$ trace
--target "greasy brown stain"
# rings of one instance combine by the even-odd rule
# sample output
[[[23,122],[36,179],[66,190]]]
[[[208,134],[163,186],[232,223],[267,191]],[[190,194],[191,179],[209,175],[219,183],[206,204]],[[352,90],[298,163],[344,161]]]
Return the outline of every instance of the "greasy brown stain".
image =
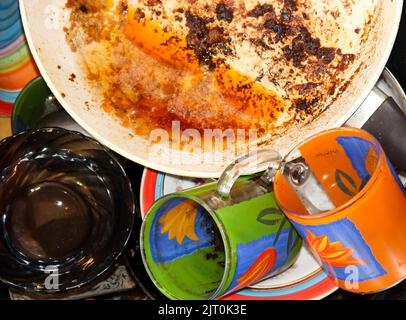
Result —
[[[234,8],[230,7],[223,3],[219,3],[216,7],[216,16],[218,20],[224,20],[229,23],[231,23],[233,19],[234,16],[233,9]]]
[[[69,81],[74,82],[76,78],[76,76],[73,72],[71,75],[70,73],[69,80]]]
[[[84,44],[108,42],[112,49],[106,50],[106,55],[115,58],[110,66],[98,66],[103,72],[90,71],[95,66],[89,66],[88,78],[96,84],[103,84],[104,110],[121,118],[124,126],[133,128],[136,134],[147,135],[155,128],[171,129],[172,121],[181,121],[182,129],[195,128],[201,132],[205,129],[257,129],[262,136],[276,129],[275,124],[290,105],[289,112],[298,115],[291,117],[297,121],[318,115],[327,107],[323,105],[326,96],[340,95],[348,84],[343,84],[340,75],[346,71],[356,59],[355,55],[342,52],[340,48],[323,46],[319,38],[310,32],[306,25],[309,16],[300,10],[296,0],[278,0],[283,6],[278,10],[271,4],[259,4],[248,11],[234,0],[208,2],[203,11],[194,10],[194,1],[183,2],[172,13],[164,12],[161,1],[141,1],[145,6],[135,7],[129,6],[127,1],[119,1],[114,18],[105,13],[113,6],[113,1],[67,0],[66,7],[72,10],[71,19],[73,28],[64,30],[73,50],[80,50],[81,46],[71,39],[79,32]],[[240,17],[247,19],[243,27],[256,30],[255,36],[250,36],[248,40],[259,56],[271,52],[277,44],[282,50],[280,59],[281,71],[290,67],[292,81],[285,88],[286,96],[281,96],[263,86],[262,82],[267,79],[278,88],[279,80],[276,72],[271,79],[268,70],[263,69],[254,80],[227,65],[227,58],[235,57],[235,47],[228,28]],[[183,34],[161,25],[156,17],[164,17],[173,14],[174,20],[185,25]],[[143,68],[131,69],[133,59],[143,61]],[[306,83],[294,83],[296,74],[305,75]],[[242,32],[239,39],[244,40],[246,35]],[[70,80],[74,81],[76,77],[71,75]],[[289,123],[281,123],[282,128]],[[333,17],[339,16],[332,11]]]
[[[210,18],[204,19],[187,11],[186,14],[186,24],[189,29],[189,32],[187,36],[187,47],[195,51],[195,55],[200,64],[206,65],[211,69],[215,68],[214,56],[221,52],[227,55],[232,52],[228,45],[230,41],[225,34],[222,27],[218,26],[211,28],[207,26],[212,21]]]
[[[276,17],[274,7],[270,4],[264,4],[260,5],[258,4],[255,8],[248,12],[247,16],[257,18],[265,15],[266,14],[270,14],[270,17],[274,18]]]

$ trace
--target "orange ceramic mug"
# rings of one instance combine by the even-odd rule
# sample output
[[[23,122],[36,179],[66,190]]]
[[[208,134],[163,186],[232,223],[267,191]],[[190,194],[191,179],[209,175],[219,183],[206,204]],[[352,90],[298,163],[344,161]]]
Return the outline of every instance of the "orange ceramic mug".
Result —
[[[381,291],[389,288],[406,278],[406,192],[382,148],[375,138],[363,130],[350,128],[338,128],[321,133],[308,139],[293,150],[285,159],[286,163],[299,159],[304,159],[318,184],[324,191],[333,208],[314,214],[310,214],[308,208],[299,197],[289,177],[283,174],[283,170],[279,170],[275,177],[274,186],[277,203],[294,225],[323,267],[342,289],[357,293],[371,293]]]

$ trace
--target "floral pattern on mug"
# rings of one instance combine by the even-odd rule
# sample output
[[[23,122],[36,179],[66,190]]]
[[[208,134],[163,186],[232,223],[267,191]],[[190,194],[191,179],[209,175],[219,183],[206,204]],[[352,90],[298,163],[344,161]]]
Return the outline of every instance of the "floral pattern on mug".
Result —
[[[159,219],[159,222],[162,226],[161,234],[168,233],[169,241],[175,238],[180,246],[186,237],[194,241],[199,241],[198,237],[196,234],[194,225],[198,209],[198,204],[194,202],[188,201],[184,201],[164,215]]]
[[[259,281],[268,275],[271,271],[275,264],[277,256],[277,251],[273,248],[269,248],[262,252],[251,266],[243,275],[238,278],[239,286],[238,284],[237,290]]]
[[[267,225],[273,224],[273,220],[278,226],[277,232],[262,237],[256,240],[246,243],[241,243],[237,245],[237,259],[236,272],[234,278],[229,287],[228,292],[234,291],[255,283],[283,269],[287,262],[291,257],[294,249],[299,245],[301,248],[301,242],[300,238],[281,211],[275,208],[269,208],[259,213],[257,220],[259,223]],[[267,219],[263,220],[271,211],[275,220]],[[269,247],[263,251],[264,246]],[[266,215],[263,214],[265,211]]]
[[[315,255],[318,257],[326,271],[327,271],[337,279],[345,281],[353,270],[353,266],[357,269],[358,275],[358,282],[377,278],[386,274],[387,272],[376,259],[370,247],[354,223],[346,218],[326,224],[314,225],[303,225],[293,221],[293,223],[301,236],[305,239]]]
[[[175,260],[198,251],[202,249],[212,247],[215,240],[214,235],[207,232],[207,230],[213,222],[208,220],[203,208],[192,201],[183,199],[178,199],[159,208],[153,224],[154,226],[151,231],[151,239],[157,239],[151,242],[151,252],[156,263],[164,263]]]
[[[367,263],[367,262],[361,259],[352,257],[355,251],[352,247],[348,248],[344,248],[342,243],[338,241],[336,242],[331,242],[326,235],[320,236],[315,236],[311,231],[307,231],[307,235],[306,239],[309,245],[314,252],[316,252],[322,262],[329,265],[333,267],[343,267],[350,266],[363,265]]]

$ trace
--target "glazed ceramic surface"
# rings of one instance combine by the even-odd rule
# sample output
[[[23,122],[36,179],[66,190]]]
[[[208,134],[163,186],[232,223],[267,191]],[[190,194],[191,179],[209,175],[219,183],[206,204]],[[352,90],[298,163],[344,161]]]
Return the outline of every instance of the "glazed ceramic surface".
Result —
[[[286,300],[291,299],[305,300],[310,299],[321,299],[338,289],[333,281],[329,279],[319,264],[308,251],[305,247],[302,247],[298,257],[293,266],[286,271],[269,279],[262,281],[227,296],[221,299],[240,300],[271,300],[282,299]],[[163,173],[159,173],[149,169],[145,169],[141,185],[140,199],[142,216],[145,216],[147,211],[155,201],[164,196],[169,194],[193,187],[212,182],[212,179],[187,178],[168,175]]]
[[[302,143],[288,155],[286,161],[302,156],[335,208],[320,213],[312,214],[298,196],[287,179],[279,171],[276,176],[274,185],[277,202],[302,236],[325,269],[342,289],[358,293],[371,293],[381,291],[391,287],[405,278],[406,245],[403,239],[406,228],[406,191],[379,143],[368,133],[359,129],[342,128],[323,132]]]
[[[215,299],[238,290],[265,278],[279,274],[287,269],[294,263],[301,248],[301,239],[275,204],[273,192],[260,184],[258,175],[239,179],[231,191],[230,199],[220,199],[216,192],[218,186],[216,182],[169,195],[160,199],[150,208],[144,221],[141,233],[141,245],[144,261],[152,279],[160,290],[171,299]]]
[[[15,134],[24,131],[37,128],[41,120],[51,113],[57,112],[61,108],[46,84],[41,77],[37,77],[24,87],[24,88],[20,93],[15,102],[12,115],[12,129]]]
[[[37,77],[24,87],[24,88],[20,93],[14,105],[11,122],[13,133],[16,134],[26,130],[35,129],[46,127],[56,127],[79,132],[87,136],[88,135],[69,115],[62,107],[49,89],[42,77]]]
[[[39,74],[34,61],[31,56],[23,31],[19,9],[19,5],[18,1],[12,0],[3,0],[0,5],[0,115],[7,116],[11,114],[13,104],[22,88],[31,80]]]
[[[227,162],[221,161],[214,163],[196,162],[196,157],[201,156],[183,151],[175,155],[189,161],[177,162],[169,161],[162,155],[167,154],[171,151],[164,149],[161,156],[156,154],[151,155],[150,145],[146,139],[137,136],[133,136],[131,131],[121,126],[118,121],[115,121],[99,107],[100,101],[95,96],[80,67],[76,56],[70,49],[66,42],[63,27],[67,25],[67,11],[63,9],[65,0],[36,1],[20,0],[23,19],[30,46],[45,80],[54,94],[73,118],[89,133],[111,149],[131,160],[154,169],[179,175],[201,177],[218,177],[229,162],[226,156]],[[364,55],[363,60],[367,61],[364,68],[355,78],[338,100],[325,112],[311,123],[298,127],[294,127],[281,137],[275,140],[271,147],[278,150],[283,154],[289,151],[290,147],[305,138],[323,129],[340,126],[350,117],[369,93],[381,74],[394,42],[400,19],[402,6],[402,1],[382,1],[383,6],[371,41],[364,48]],[[70,81],[72,73],[76,75],[75,81]]]

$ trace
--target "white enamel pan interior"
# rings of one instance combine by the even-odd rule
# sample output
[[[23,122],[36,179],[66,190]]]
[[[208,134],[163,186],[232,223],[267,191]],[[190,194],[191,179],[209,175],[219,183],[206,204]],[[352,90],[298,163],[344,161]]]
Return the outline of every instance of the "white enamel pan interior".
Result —
[[[171,154],[169,149],[155,147],[154,152],[151,152],[151,145],[147,139],[133,135],[131,131],[123,126],[100,108],[101,98],[94,94],[78,62],[77,54],[73,53],[65,40],[65,34],[63,29],[67,24],[67,10],[63,9],[67,0],[20,0],[20,7],[24,27],[30,48],[42,75],[50,88],[67,112],[91,135],[112,150],[133,161],[150,168],[175,175],[208,178],[218,178],[231,159],[226,157],[215,162],[204,162],[202,154],[175,151]],[[293,127],[288,130],[283,136],[274,140],[269,147],[279,151],[282,155],[288,152],[295,145],[307,137],[325,129],[340,126],[351,116],[373,88],[384,68],[393,46],[399,26],[403,0],[382,0],[383,6],[370,42],[365,48],[363,69],[356,76],[346,90],[324,113],[309,124]],[[75,81],[69,80],[72,74],[76,75]]]

